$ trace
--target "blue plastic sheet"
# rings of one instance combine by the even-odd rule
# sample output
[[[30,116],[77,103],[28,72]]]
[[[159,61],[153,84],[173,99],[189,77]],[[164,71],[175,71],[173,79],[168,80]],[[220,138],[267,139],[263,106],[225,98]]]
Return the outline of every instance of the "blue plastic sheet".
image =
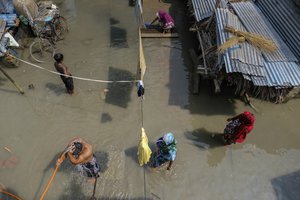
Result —
[[[13,1],[11,0],[0,0],[0,13],[4,13],[9,14],[16,13],[16,12],[13,5]]]
[[[6,20],[6,26],[9,27],[16,26],[15,21],[17,17],[17,15],[15,14],[0,14],[0,19],[4,20],[5,22]]]

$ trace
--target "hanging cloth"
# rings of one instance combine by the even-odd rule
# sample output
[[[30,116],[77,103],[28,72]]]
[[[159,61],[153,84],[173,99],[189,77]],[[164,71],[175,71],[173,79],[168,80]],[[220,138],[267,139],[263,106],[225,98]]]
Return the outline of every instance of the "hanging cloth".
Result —
[[[148,163],[150,159],[152,152],[149,146],[148,145],[148,139],[146,134],[144,128],[142,128],[142,131],[138,148],[138,158],[140,166],[142,166]]]

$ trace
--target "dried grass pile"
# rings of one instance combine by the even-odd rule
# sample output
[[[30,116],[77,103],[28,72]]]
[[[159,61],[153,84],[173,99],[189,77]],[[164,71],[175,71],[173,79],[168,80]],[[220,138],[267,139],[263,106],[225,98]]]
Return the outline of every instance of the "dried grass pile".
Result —
[[[260,35],[254,33],[242,31],[232,28],[234,27],[226,26],[224,30],[231,33],[235,35],[236,36],[232,37],[219,47],[218,50],[219,53],[224,53],[225,50],[238,44],[246,41],[254,46],[258,47],[260,50],[270,52],[274,52],[277,50],[277,46],[275,42]]]

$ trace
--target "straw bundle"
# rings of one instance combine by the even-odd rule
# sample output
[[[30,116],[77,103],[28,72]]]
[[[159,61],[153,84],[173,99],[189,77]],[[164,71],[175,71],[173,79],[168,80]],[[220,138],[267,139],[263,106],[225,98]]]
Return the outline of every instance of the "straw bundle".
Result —
[[[238,44],[239,43],[245,42],[245,38],[243,37],[232,37],[230,38],[223,44],[218,48],[218,53],[222,53],[226,51],[225,50]]]
[[[240,42],[242,42],[247,41],[248,42],[254,46],[258,47],[259,49],[263,51],[274,52],[277,50],[277,46],[274,41],[271,40],[263,37],[257,34],[243,31],[238,30],[233,28],[234,27],[226,26],[225,29],[225,31],[229,32],[239,37],[233,37],[233,39],[231,38],[218,48],[219,52],[223,53],[226,49],[235,45]]]

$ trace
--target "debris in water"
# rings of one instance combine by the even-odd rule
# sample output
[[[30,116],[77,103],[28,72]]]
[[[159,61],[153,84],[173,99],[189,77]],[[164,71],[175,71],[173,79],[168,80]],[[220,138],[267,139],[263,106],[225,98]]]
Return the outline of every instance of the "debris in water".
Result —
[[[109,91],[110,90],[106,88],[106,90],[105,88],[101,94],[101,97],[103,100],[106,99],[106,96]]]
[[[193,141],[194,144],[205,149],[209,149],[210,145],[202,142],[197,141]]]
[[[4,149],[9,152],[12,153],[11,149],[6,146],[5,145]]]
[[[29,84],[28,87],[30,89],[35,89],[34,85],[33,84]]]

